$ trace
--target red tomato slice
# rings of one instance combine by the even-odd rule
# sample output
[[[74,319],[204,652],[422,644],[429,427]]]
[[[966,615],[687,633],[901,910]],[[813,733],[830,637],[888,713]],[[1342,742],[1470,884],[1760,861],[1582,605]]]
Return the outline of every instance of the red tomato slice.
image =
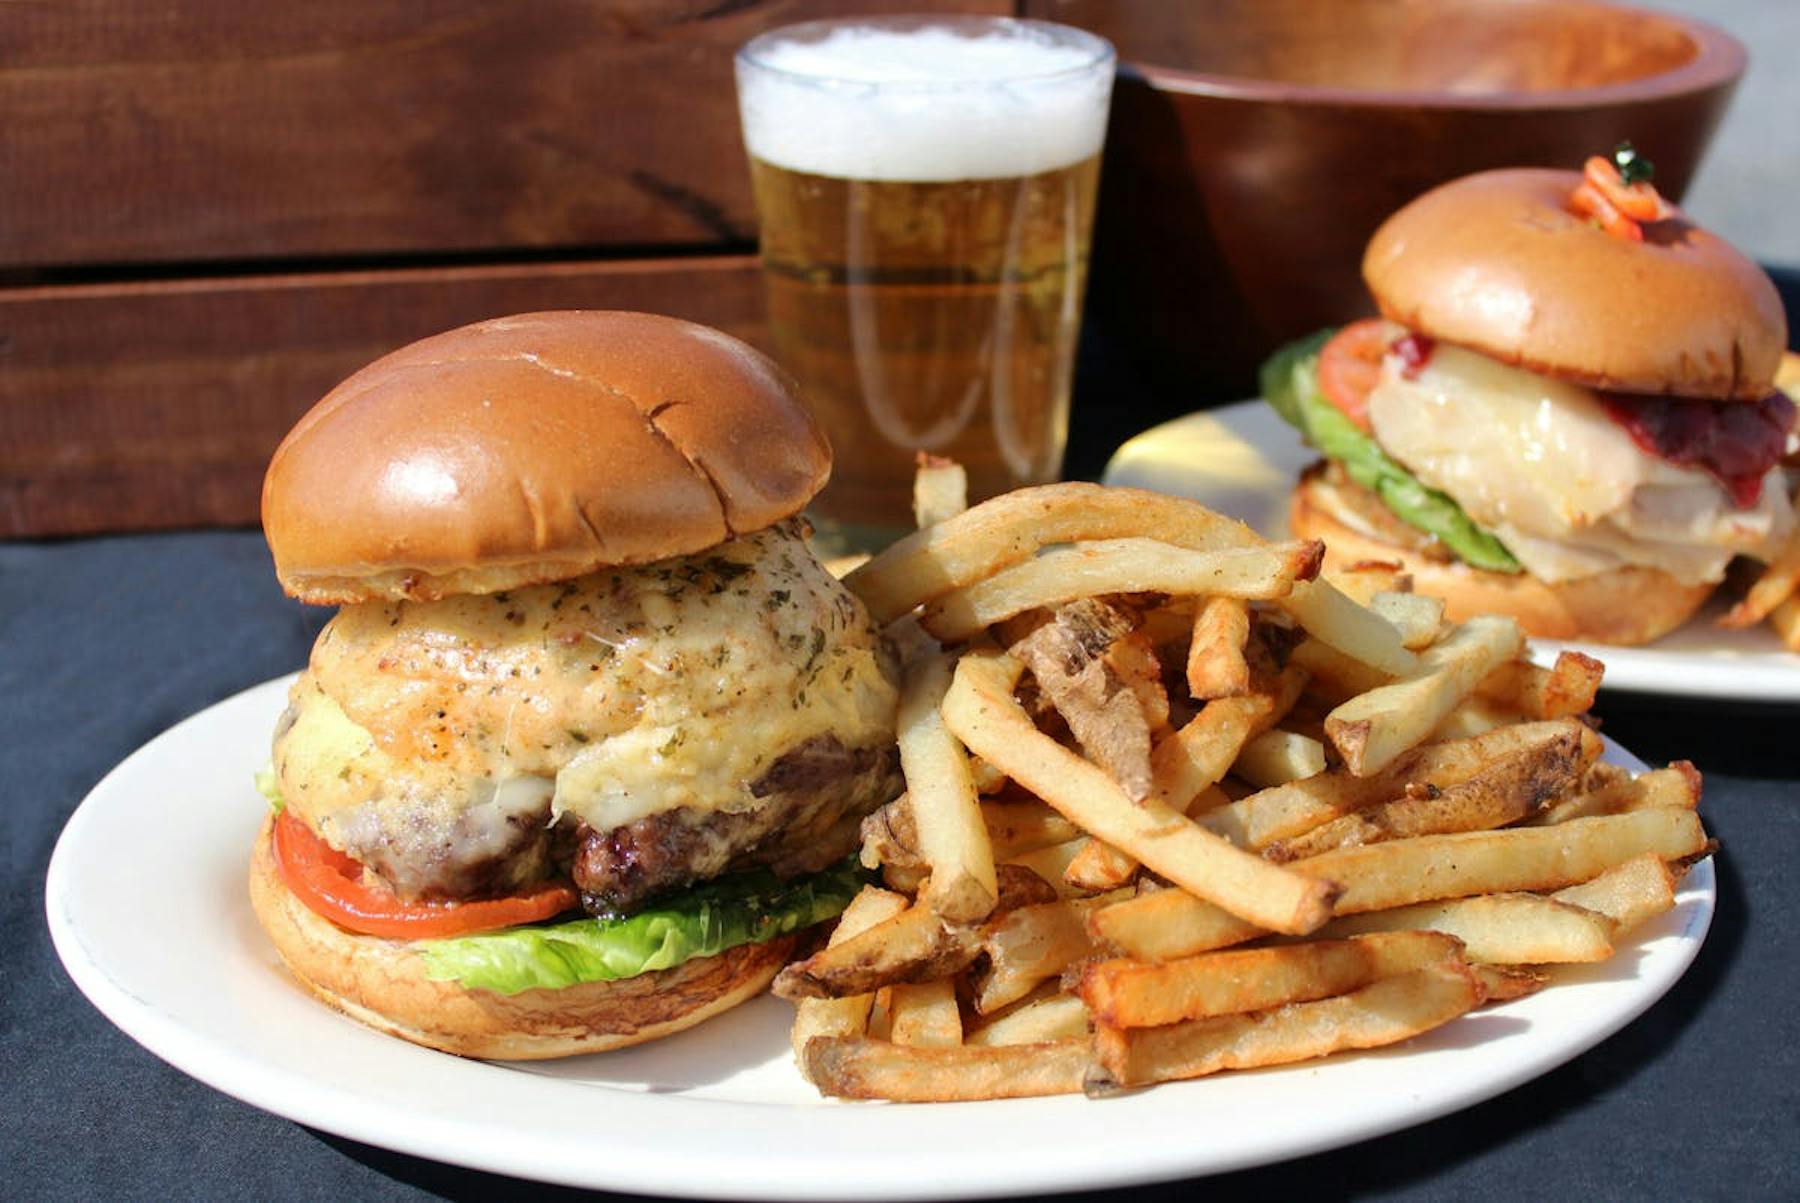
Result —
[[[1380,319],[1366,319],[1346,325],[1321,349],[1318,366],[1318,384],[1326,399],[1366,433],[1371,428],[1367,413],[1368,397],[1378,381],[1381,363],[1392,337],[1388,327]]]
[[[571,885],[548,885],[526,894],[486,901],[406,903],[387,890],[365,884],[360,864],[333,848],[285,810],[275,820],[272,843],[275,861],[285,884],[313,911],[354,932],[397,939],[443,938],[508,927],[550,918],[576,906],[579,899]]]

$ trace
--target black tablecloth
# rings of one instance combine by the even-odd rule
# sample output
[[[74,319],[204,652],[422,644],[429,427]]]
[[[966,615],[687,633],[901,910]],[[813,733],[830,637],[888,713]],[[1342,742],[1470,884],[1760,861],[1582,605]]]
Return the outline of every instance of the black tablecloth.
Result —
[[[43,869],[64,819],[108,768],[161,730],[231,692],[299,666],[324,616],[282,598],[258,534],[230,531],[0,546],[0,820],[5,830],[4,960],[0,962],[0,1062],[6,1088],[0,1130],[0,1193],[11,1198],[420,1198],[554,1193],[537,1186],[441,1166],[310,1131],[217,1094],[157,1060],[111,1026],[77,992],[52,953],[43,916]],[[1576,1061],[1508,1094],[1459,1114],[1352,1148],[1208,1181],[1146,1189],[1155,1196],[1296,1197],[1303,1191],[1399,1198],[1668,1197],[1772,1198],[1800,1193],[1800,973],[1794,918],[1800,911],[1800,797],[1793,728],[1800,711],[1608,698],[1609,731],[1652,762],[1688,755],[1707,769],[1706,823],[1722,841],[1717,920],[1696,965],[1669,995],[1629,1028]],[[801,1175],[807,1135],[796,1130],[792,1156]]]

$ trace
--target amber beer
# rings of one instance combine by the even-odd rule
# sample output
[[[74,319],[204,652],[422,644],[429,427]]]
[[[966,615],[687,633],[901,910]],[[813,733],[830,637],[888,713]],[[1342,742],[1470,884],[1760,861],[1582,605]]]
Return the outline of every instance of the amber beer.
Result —
[[[814,508],[827,533],[852,546],[881,543],[909,525],[914,453],[926,451],[959,459],[969,470],[972,500],[1058,476],[1066,440],[1069,399],[1112,62],[1109,46],[1085,34],[1036,22],[978,21],[819,23],[757,39],[739,58],[739,83],[756,198],[773,336],[779,358],[797,376],[835,446],[834,477]],[[841,89],[810,90],[796,79],[850,80]]]

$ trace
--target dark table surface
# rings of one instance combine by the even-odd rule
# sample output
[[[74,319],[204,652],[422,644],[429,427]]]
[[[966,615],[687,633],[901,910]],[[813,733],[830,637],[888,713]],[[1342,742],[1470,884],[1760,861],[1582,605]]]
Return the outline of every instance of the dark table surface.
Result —
[[[257,532],[209,532],[0,545],[0,826],[5,862],[0,928],[7,951],[0,963],[0,1195],[10,1198],[266,1198],[373,1199],[547,1197],[565,1192],[436,1164],[309,1130],[203,1087],[137,1046],[82,999],[53,954],[44,920],[43,871],[65,819],[108,768],[162,730],[237,690],[299,667],[325,615],[282,598]],[[1689,757],[1707,773],[1703,817],[1724,848],[1717,864],[1719,903],[1711,933],[1694,966],[1669,994],[1625,1030],[1572,1062],[1489,1102],[1385,1138],[1259,1170],[1129,1192],[1134,1196],[1292,1199],[1307,1194],[1403,1199],[1632,1198],[1800,1198],[1800,747],[1800,709],[1606,694],[1600,708],[1611,734],[1651,763]],[[1073,465],[1091,475],[1118,437],[1090,426]],[[802,1175],[807,1142],[799,1131],[791,1154]]]

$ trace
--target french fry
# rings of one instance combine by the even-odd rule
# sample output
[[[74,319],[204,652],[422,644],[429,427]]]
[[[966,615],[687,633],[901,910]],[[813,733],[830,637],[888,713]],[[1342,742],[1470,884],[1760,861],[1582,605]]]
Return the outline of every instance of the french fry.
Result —
[[[944,725],[939,709],[952,680],[951,662],[942,655],[921,657],[908,667],[897,715],[897,741],[920,855],[929,868],[930,877],[920,899],[950,922],[970,922],[987,917],[998,899],[994,857],[965,750]]]
[[[1289,662],[1305,670],[1313,686],[1334,701],[1340,702],[1387,684],[1393,680],[1393,675],[1368,665],[1315,638],[1309,637],[1294,647]]]
[[[1495,703],[1477,695],[1467,698],[1442,719],[1433,730],[1429,738],[1434,741],[1468,738],[1520,722],[1522,717],[1519,713],[1507,710]]]
[[[918,902],[905,910],[780,971],[772,987],[775,994],[788,999],[835,998],[865,994],[888,985],[926,981],[948,976],[968,966],[981,953],[981,936],[978,927],[948,923],[927,905]]]
[[[1307,678],[1302,670],[1288,667],[1265,689],[1258,689],[1240,696],[1210,700],[1189,723],[1157,743],[1151,754],[1152,798],[1168,806],[1184,810],[1206,788],[1216,784],[1226,776],[1247,742],[1279,722],[1299,696]]]
[[[1468,967],[1481,985],[1487,1003],[1505,1002],[1532,994],[1549,984],[1550,976],[1543,971],[1521,966],[1500,966],[1478,963],[1473,963]]]
[[[1015,490],[976,505],[964,513],[904,537],[845,578],[845,585],[863,601],[876,622],[885,625],[916,607],[1035,557],[1041,549],[1055,545],[1156,533],[1158,539],[1192,551],[1257,546],[1265,542],[1247,526],[1188,500],[1142,490],[1066,482]]]
[[[1461,945],[1449,936],[1420,931],[1403,931],[1348,939],[1316,940],[1265,948],[1214,952],[1156,964],[1126,959],[1096,961],[1083,967],[1075,989],[1097,1022],[1116,1027],[1152,1027],[1221,1015],[1255,1011],[1347,993],[1378,979],[1410,972],[1432,964],[1461,962]]]
[[[1088,837],[1078,836],[1066,842],[1022,853],[1009,859],[1007,864],[1028,870],[1049,884],[1059,898],[1074,897],[1086,892],[1083,886],[1069,877],[1069,868],[1089,842]]]
[[[1160,889],[1097,908],[1088,914],[1087,928],[1095,941],[1142,960],[1169,960],[1236,945],[1266,934],[1264,929],[1178,889]]]
[[[1253,599],[1281,598],[1318,571],[1323,545],[1311,540],[1210,551],[1192,551],[1152,539],[1126,538],[1082,543],[1050,551],[946,595],[928,605],[921,620],[926,630],[944,643],[958,643],[1019,613],[1099,594],[1150,592],[1223,595]]]
[[[952,1048],[916,1048],[860,1037],[819,1037],[808,1042],[803,1055],[804,1073],[827,1095],[846,1098],[883,1099],[898,1102],[952,1102],[1072,1093],[1080,1091],[1093,1046],[1087,1037],[1034,1044],[1004,1045],[964,1045]]]
[[[798,1059],[808,1040],[816,1036],[851,1036],[864,1034],[874,995],[865,993],[832,999],[810,998],[798,1000],[791,1035],[792,1046]],[[866,885],[851,901],[840,917],[830,939],[830,944],[838,944],[903,911],[908,904],[904,896]]]
[[[1653,853],[1646,853],[1615,866],[1585,882],[1559,890],[1551,896],[1555,901],[1579,907],[1606,917],[1621,933],[1672,909],[1675,904],[1679,878],[1666,861]]]
[[[967,473],[959,462],[920,451],[917,455],[913,491],[913,510],[917,527],[923,529],[932,527],[967,510]]]
[[[1164,877],[1250,921],[1287,934],[1305,934],[1329,918],[1334,889],[1327,881],[1294,875],[1231,845],[1156,800],[1134,805],[1104,773],[1036,730],[1011,694],[1021,666],[1008,657],[976,650],[963,656],[943,708],[945,721],[964,742],[1091,834],[1127,852]]]
[[[1702,777],[1690,761],[1676,761],[1666,768],[1632,776],[1626,775],[1613,777],[1585,792],[1547,807],[1527,821],[1534,825],[1551,825],[1579,818],[1622,813],[1659,807],[1695,809],[1701,799]]]
[[[962,1026],[953,979],[943,978],[927,982],[892,986],[888,1007],[889,1011],[890,1039],[896,1044],[917,1047],[954,1047],[962,1043]]]
[[[1800,651],[1800,597],[1791,596],[1772,608],[1767,617],[1786,648],[1791,651]]]
[[[1193,621],[1185,672],[1190,694],[1196,700],[1234,696],[1246,692],[1250,686],[1250,670],[1243,651],[1251,631],[1247,604],[1241,598],[1211,597],[1200,606]]]
[[[1752,626],[1762,621],[1779,605],[1793,596],[1800,585],[1800,533],[1796,533],[1752,584],[1741,599],[1719,621],[1719,625],[1730,628],[1742,628]]]
[[[1002,860],[1080,838],[1080,829],[1041,800],[1023,795],[1006,795],[983,800],[982,811],[996,858]]]
[[[1462,701],[1496,665],[1517,655],[1524,644],[1517,622],[1509,618],[1482,616],[1468,620],[1438,644],[1421,655],[1418,673],[1361,695],[1337,707],[1326,719],[1326,732],[1354,776],[1366,776],[1381,770],[1409,748],[1423,741],[1453,707]]]
[[[1087,1038],[1090,1024],[1086,1007],[1078,996],[1051,991],[1042,997],[1024,999],[969,1033],[966,1044],[987,1046],[1028,1044]]]
[[[1428,647],[1438,639],[1444,620],[1445,603],[1442,598],[1408,592],[1382,591],[1370,598],[1369,608],[1392,624],[1400,633],[1402,646],[1415,651]]]
[[[1224,1070],[1270,1066],[1321,1057],[1346,1050],[1379,1047],[1412,1038],[1472,1009],[1484,999],[1482,987],[1465,966],[1438,966],[1379,980],[1348,994],[1319,1001],[1294,1003],[1263,1014],[1221,1016],[1155,1028],[1122,1029],[1097,1024],[1095,1035],[1096,1066],[1085,1083],[1090,1095],[1160,1081],[1199,1077]]]
[[[1134,632],[1135,614],[1100,599],[1083,598],[1058,607],[1044,623],[1010,645],[1009,652],[1025,663],[1043,694],[1062,717],[1086,756],[1108,772],[1135,801],[1147,796],[1151,785],[1150,748],[1154,731],[1167,721],[1168,705],[1160,680],[1160,667],[1146,637]]]
[[[1603,961],[1613,954],[1613,924],[1607,918],[1583,907],[1529,893],[1503,893],[1422,904],[1346,917],[1327,925],[1322,931],[1334,938],[1378,932],[1428,931],[1444,933],[1461,941],[1470,960],[1503,965],[1542,964]]]
[[[1065,869],[1065,879],[1074,886],[1095,893],[1116,889],[1130,882],[1139,868],[1139,862],[1129,855],[1099,840],[1089,838]],[[1230,799],[1216,786],[1207,786],[1183,811],[1191,818],[1228,803]]]
[[[989,927],[982,946],[988,962],[975,973],[973,999],[976,1011],[988,1015],[1024,997],[1045,980],[1057,976],[1075,962],[1094,953],[1094,944],[1085,927],[1085,917],[1104,901],[1099,898],[1062,901],[1014,909]]]
[[[1347,597],[1328,581],[1315,580],[1296,585],[1280,603],[1280,608],[1292,617],[1307,633],[1351,658],[1394,676],[1404,676],[1418,670],[1418,657],[1404,646],[1400,632],[1384,618]]]
[[[1580,715],[1591,709],[1602,681],[1604,667],[1598,660],[1575,651],[1563,650],[1549,670],[1517,660],[1498,665],[1477,687],[1477,696],[1534,721]]]
[[[1410,593],[1413,588],[1413,579],[1399,562],[1364,560],[1334,567],[1325,574],[1338,589],[1360,605],[1369,606],[1378,593]]]
[[[1261,789],[1307,778],[1326,771],[1325,751],[1321,742],[1310,737],[1283,730],[1270,730],[1258,735],[1245,744],[1230,772]]]
[[[1496,828],[1532,815],[1548,800],[1574,792],[1601,751],[1600,738],[1576,720],[1566,719],[1551,726],[1544,739],[1500,757],[1469,779],[1446,789],[1434,787],[1340,817],[1293,838],[1269,844],[1264,855],[1283,863],[1340,848],[1424,835]]]

